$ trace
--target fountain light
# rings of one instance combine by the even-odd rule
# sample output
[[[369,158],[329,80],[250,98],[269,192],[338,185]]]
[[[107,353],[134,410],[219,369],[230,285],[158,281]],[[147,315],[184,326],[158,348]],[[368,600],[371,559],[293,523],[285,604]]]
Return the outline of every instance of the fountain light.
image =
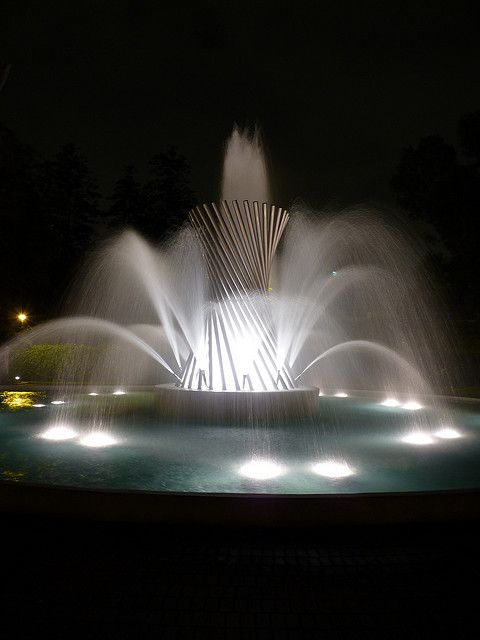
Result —
[[[412,411],[418,410],[423,408],[423,405],[414,400],[410,400],[403,404],[401,408]]]
[[[350,396],[346,393],[344,392],[338,392],[334,394],[336,398],[337,397],[340,398],[345,398]]]
[[[48,440],[61,441],[71,439],[77,436],[77,432],[71,428],[67,426],[63,425],[58,425],[49,428],[40,435],[41,438]]]
[[[52,401],[51,404],[56,405],[60,405],[65,404],[65,401],[61,400],[54,400],[56,401]]]
[[[109,434],[104,432],[98,431],[100,432],[91,432],[84,436],[80,439],[80,443],[84,446],[95,448],[110,446],[117,444],[118,441]]]
[[[347,477],[352,475],[356,472],[345,462],[337,462],[333,460],[329,460],[317,463],[312,466],[312,471],[317,474],[330,478],[334,479]]]
[[[20,376],[17,375],[13,378],[17,381],[21,380],[20,379]]]
[[[320,390],[319,391],[318,395],[319,397],[324,396],[324,392]]]
[[[416,445],[424,446],[425,445],[429,445],[434,443],[434,439],[427,433],[417,431],[419,432],[413,432],[407,435],[402,438],[402,442],[409,444]]]
[[[439,438],[444,439],[455,439],[460,438],[463,436],[460,432],[453,428],[449,427],[444,427],[435,432],[434,435]]]
[[[395,398],[389,397],[387,398],[381,402],[379,404],[386,407],[393,407],[391,408],[399,407],[402,403]]]
[[[113,392],[113,395],[124,395],[127,393],[123,390],[119,389]]]
[[[87,395],[92,396],[98,396],[98,393],[94,392],[91,392]]]
[[[46,405],[41,403],[38,403],[31,405],[36,408],[41,408],[46,406]]]
[[[239,471],[241,475],[245,476],[252,479],[262,480],[271,479],[277,477],[283,473],[283,468],[279,465],[272,461],[267,459],[253,459],[241,466]]]

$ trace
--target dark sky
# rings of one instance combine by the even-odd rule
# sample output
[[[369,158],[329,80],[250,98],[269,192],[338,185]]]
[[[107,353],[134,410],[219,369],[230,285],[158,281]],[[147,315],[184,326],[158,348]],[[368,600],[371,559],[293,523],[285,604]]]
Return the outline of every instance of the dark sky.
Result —
[[[174,143],[191,163],[193,184],[201,200],[217,197],[221,147],[234,121],[244,124],[258,121],[264,132],[273,168],[277,199],[281,205],[298,196],[316,204],[386,199],[388,180],[403,147],[416,143],[421,136],[437,132],[454,142],[459,115],[480,109],[480,35],[473,2],[293,2],[181,2],[103,1],[21,2],[2,2],[0,25],[1,58],[14,66],[0,98],[0,121],[14,129],[19,137],[48,155],[68,140],[80,144],[106,191],[126,163],[143,167],[150,155]]]

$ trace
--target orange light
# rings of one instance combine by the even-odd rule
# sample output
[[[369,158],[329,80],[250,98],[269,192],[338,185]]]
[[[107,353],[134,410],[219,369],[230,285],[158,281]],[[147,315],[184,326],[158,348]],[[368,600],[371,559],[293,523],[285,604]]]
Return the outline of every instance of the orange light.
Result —
[[[24,312],[20,312],[17,316],[17,318],[22,324],[27,320],[28,316]]]

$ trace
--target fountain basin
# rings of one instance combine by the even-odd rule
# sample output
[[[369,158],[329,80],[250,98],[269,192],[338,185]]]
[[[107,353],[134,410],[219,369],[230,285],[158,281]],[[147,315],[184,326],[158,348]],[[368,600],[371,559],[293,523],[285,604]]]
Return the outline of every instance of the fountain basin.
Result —
[[[0,408],[0,511],[86,518],[215,524],[298,525],[443,521],[478,518],[480,514],[480,402],[459,399],[431,397],[418,398],[424,408],[415,412],[403,408],[382,406],[383,394],[359,394],[349,391],[349,397],[336,396],[334,391],[317,399],[312,420],[279,423],[181,424],[158,415],[156,390],[126,391],[125,395],[114,395],[115,388],[102,388],[92,397],[90,388],[68,394],[63,405],[53,404],[59,397],[59,391],[28,391],[23,404],[20,398],[4,396]],[[98,427],[91,417],[97,406],[110,408],[110,420],[95,448],[84,443]],[[71,438],[55,440],[41,437],[61,419],[63,426],[76,432]],[[451,418],[450,431],[437,422],[437,403],[447,404]],[[429,445],[418,439],[405,440],[405,435],[422,426],[430,429]],[[460,437],[451,439],[453,427]]]
[[[162,416],[179,421],[193,421],[205,423],[232,425],[247,421],[259,423],[263,422],[274,425],[294,420],[307,420],[313,418],[318,404],[318,389],[313,387],[304,387],[288,390],[258,391],[217,391],[188,389],[172,385],[157,385],[155,389],[155,398],[158,411]]]

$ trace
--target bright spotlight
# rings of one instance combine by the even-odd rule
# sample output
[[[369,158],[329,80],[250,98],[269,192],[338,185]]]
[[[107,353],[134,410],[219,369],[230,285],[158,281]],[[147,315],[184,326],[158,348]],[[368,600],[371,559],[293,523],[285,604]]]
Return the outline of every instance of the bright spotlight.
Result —
[[[18,321],[23,324],[27,319],[28,317],[26,313],[22,312],[19,312],[17,316]]]
[[[390,407],[395,408],[393,407],[398,407],[402,404],[397,399],[388,397],[390,398],[387,398],[379,404],[386,407]]]
[[[402,405],[402,408],[408,410],[413,411],[418,410],[423,408],[423,406],[419,403],[417,401],[411,400],[412,401],[408,401]]]
[[[84,446],[97,448],[98,447],[102,447],[111,446],[117,444],[117,440],[107,433],[103,432],[92,432],[80,438],[80,443]]]
[[[434,442],[433,438],[427,433],[421,432],[414,432],[409,434],[402,438],[402,442],[409,444],[416,445],[420,445],[420,446],[433,444]]]
[[[444,427],[435,432],[434,435],[439,438],[444,439],[456,439],[462,437],[462,434],[457,431],[456,429],[449,427]]]
[[[45,407],[45,404],[39,403],[37,403],[32,405],[33,407],[38,408]]]
[[[338,392],[334,394],[336,398],[337,397],[340,398],[344,398],[349,397],[347,393],[343,392]]]
[[[342,478],[347,477],[352,475],[356,472],[346,463],[331,461],[326,461],[317,463],[312,466],[312,471],[317,474],[333,479],[338,478]]]
[[[123,390],[119,389],[120,390],[115,390],[113,393],[113,395],[124,395],[127,393]]]
[[[281,466],[272,461],[263,459],[252,459],[252,460],[242,465],[239,470],[240,474],[249,478],[260,480],[275,478],[283,473],[283,470]]]
[[[13,378],[17,381],[21,380],[20,379],[20,375],[19,377],[18,375]]]
[[[42,439],[61,441],[71,439],[77,436],[77,433],[72,428],[65,426],[60,425],[51,427],[42,433],[40,437],[44,438]]]
[[[98,396],[98,393],[94,392],[91,392],[87,395],[92,396]]]
[[[56,405],[66,404],[65,403],[65,401],[61,400],[54,400],[56,401],[52,401],[51,404]]]

